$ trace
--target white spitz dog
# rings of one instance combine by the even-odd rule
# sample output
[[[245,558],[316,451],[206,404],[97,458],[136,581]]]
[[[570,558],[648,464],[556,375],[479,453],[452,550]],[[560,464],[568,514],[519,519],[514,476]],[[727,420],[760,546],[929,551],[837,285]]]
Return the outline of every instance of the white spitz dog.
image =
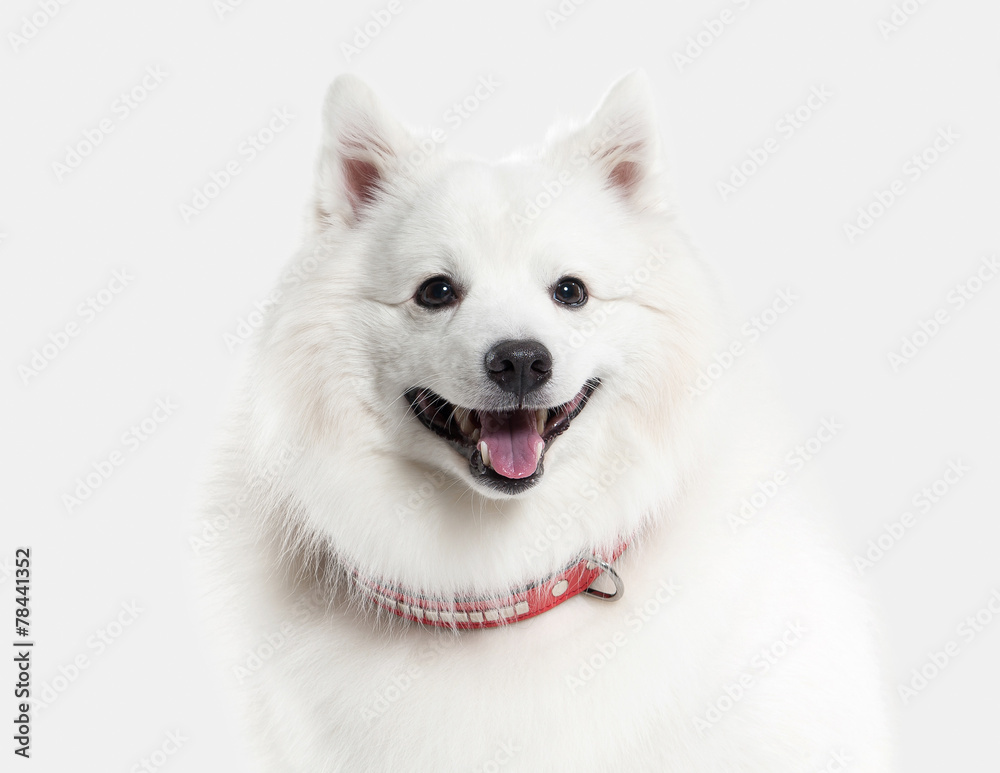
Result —
[[[338,78],[328,93],[310,232],[261,331],[210,495],[212,603],[229,672],[239,684],[261,769],[271,773],[351,771],[744,771],[884,771],[890,768],[889,721],[870,614],[847,562],[822,533],[798,472],[804,460],[780,428],[725,319],[712,278],[679,228],[670,200],[648,81],[637,72],[615,84],[587,123],[555,129],[542,146],[494,164],[444,153],[435,138],[410,131],[388,115],[368,87],[351,75]],[[818,426],[819,442],[833,438],[835,421]]]

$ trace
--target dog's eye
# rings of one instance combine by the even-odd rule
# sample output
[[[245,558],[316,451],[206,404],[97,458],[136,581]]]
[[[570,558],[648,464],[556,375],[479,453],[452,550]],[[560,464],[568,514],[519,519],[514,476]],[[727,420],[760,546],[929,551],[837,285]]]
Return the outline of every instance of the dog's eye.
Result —
[[[418,304],[429,308],[436,308],[450,305],[458,301],[457,293],[451,280],[443,276],[437,276],[427,280],[418,288],[415,299]]]
[[[588,296],[585,287],[581,281],[572,277],[564,277],[557,282],[553,290],[553,300],[559,303],[570,306],[582,306],[587,300]]]

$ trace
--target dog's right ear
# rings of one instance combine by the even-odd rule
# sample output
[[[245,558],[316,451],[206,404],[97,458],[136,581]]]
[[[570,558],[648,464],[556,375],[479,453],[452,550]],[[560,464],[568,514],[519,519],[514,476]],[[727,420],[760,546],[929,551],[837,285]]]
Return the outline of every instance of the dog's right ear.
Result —
[[[356,76],[345,74],[338,77],[330,86],[324,106],[322,147],[317,178],[317,216],[321,221],[338,220],[353,225],[360,221],[377,198],[392,185],[399,163],[415,145],[414,137],[385,110],[371,89]]]

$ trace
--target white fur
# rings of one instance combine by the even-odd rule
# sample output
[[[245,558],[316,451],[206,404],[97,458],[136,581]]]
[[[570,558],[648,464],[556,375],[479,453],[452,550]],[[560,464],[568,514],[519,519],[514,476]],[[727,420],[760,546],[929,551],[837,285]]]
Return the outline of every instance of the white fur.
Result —
[[[207,515],[232,515],[208,548],[213,610],[227,670],[239,682],[255,751],[269,773],[340,771],[835,771],[832,754],[847,754],[855,771],[889,770],[887,719],[869,612],[842,556],[830,546],[810,506],[811,496],[794,481],[748,525],[734,533],[726,516],[779,467],[787,442],[747,356],[702,396],[689,394],[694,377],[731,340],[713,282],[674,221],[646,79],[634,73],[615,85],[587,124],[555,131],[542,148],[493,164],[421,149],[421,137],[395,122],[356,77],[339,77],[329,92],[312,233],[294,263],[296,271],[260,337],[220,460]],[[458,406],[488,406],[482,360],[489,345],[506,338],[538,338],[554,353],[553,375],[543,394],[551,406],[571,399],[588,377],[603,379],[589,404],[546,454],[541,483],[515,498],[473,483],[467,462],[413,417],[402,394],[414,385],[431,388]],[[582,554],[610,548],[622,536],[631,544],[616,566],[626,585],[625,600],[609,605],[582,595],[528,621],[494,630],[458,632],[406,623],[361,603],[341,577],[345,567],[434,595],[493,594],[545,576]],[[457,308],[428,312],[411,300],[421,281],[436,274],[450,275],[467,290]],[[552,302],[548,288],[564,274],[584,279],[590,302],[572,311]],[[517,224],[526,204],[565,172],[572,180],[535,219]],[[757,654],[784,636],[792,645],[765,673]],[[356,194],[373,174],[381,183],[372,196]],[[719,721],[697,728],[715,704]]]

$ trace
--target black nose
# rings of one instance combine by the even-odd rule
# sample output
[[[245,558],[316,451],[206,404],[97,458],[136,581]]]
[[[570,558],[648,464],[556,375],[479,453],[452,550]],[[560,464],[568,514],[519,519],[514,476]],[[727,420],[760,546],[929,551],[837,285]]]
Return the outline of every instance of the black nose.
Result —
[[[505,391],[516,394],[522,399],[529,392],[544,384],[550,378],[552,363],[551,354],[543,344],[534,340],[507,340],[496,343],[486,354],[485,365],[488,376]]]

